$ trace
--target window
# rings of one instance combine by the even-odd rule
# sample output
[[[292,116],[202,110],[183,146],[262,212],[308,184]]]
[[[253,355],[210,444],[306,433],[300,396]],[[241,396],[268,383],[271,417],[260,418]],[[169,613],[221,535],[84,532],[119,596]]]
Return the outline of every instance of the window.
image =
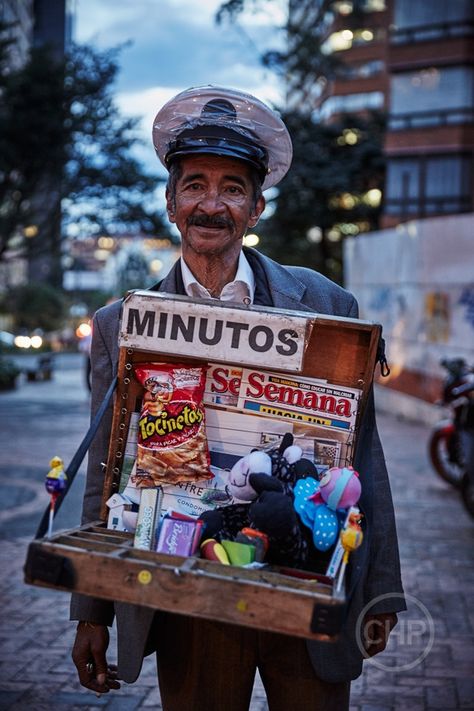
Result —
[[[401,44],[415,42],[431,41],[445,37],[452,37],[469,36],[473,34],[474,4],[471,0],[455,0],[451,3],[447,0],[428,0],[424,2],[420,0],[395,0],[394,25],[391,31],[391,41],[396,44]]]
[[[469,172],[470,162],[468,157],[439,157],[426,159],[425,177],[426,214],[438,212],[440,203],[447,209],[441,210],[447,212],[460,207],[461,202],[469,198]]]
[[[337,0],[331,5],[331,10],[342,15],[350,15],[353,11],[371,12],[378,12],[386,10],[386,0]]]
[[[322,119],[326,119],[334,114],[348,112],[356,112],[370,109],[372,110],[382,108],[384,103],[384,96],[382,92],[369,92],[365,93],[361,93],[333,96],[328,98],[321,107],[318,114],[318,118]]]
[[[433,214],[447,214],[468,211],[472,209],[471,187],[473,171],[473,156],[429,156],[416,159],[408,158],[394,158],[389,160],[387,172],[385,199],[387,214],[405,216],[423,216]]]
[[[428,26],[443,23],[457,23],[464,20],[470,20],[474,19],[474,9],[472,0],[455,0],[453,3],[446,0],[430,0],[426,2],[410,0],[395,0],[394,19],[394,24],[397,29],[402,29]]]
[[[386,212],[389,214],[397,214],[401,212],[406,215],[411,214],[416,214],[418,210],[420,182],[420,163],[414,159],[398,159],[389,161],[387,170],[386,191],[385,195],[386,199]]]
[[[349,65],[344,68],[344,78],[350,79],[359,78],[365,78],[377,75],[383,72],[385,68],[385,63],[381,60],[371,60],[367,62],[359,64]]]
[[[472,120],[474,113],[474,67],[455,66],[439,68],[429,67],[421,70],[392,75],[391,84],[390,127],[395,130],[402,128],[433,125],[439,125],[445,123],[460,123]]]
[[[348,28],[335,32],[333,32],[321,46],[321,51],[325,54],[330,54],[334,52],[343,51],[347,50],[354,46],[366,44],[375,41],[380,41],[384,39],[386,35],[386,28],[363,28],[352,30]]]

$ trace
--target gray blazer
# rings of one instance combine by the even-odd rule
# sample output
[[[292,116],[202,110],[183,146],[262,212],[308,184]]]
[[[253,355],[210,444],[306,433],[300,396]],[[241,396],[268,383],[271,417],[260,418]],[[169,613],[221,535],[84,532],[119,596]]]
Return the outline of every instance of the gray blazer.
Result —
[[[347,681],[360,675],[362,668],[362,656],[356,643],[355,626],[360,612],[369,601],[384,596],[375,606],[371,607],[371,612],[397,612],[406,609],[403,601],[397,540],[391,493],[382,449],[376,427],[374,409],[371,401],[361,426],[357,460],[353,463],[361,475],[362,490],[361,507],[365,514],[367,528],[362,546],[351,557],[351,598],[342,634],[336,643],[308,641],[308,648],[317,676],[328,681]],[[245,250],[250,260],[265,273],[274,307],[356,318],[359,310],[354,296],[315,271],[301,267],[284,267],[253,250]],[[74,594],[71,603],[71,618],[110,625],[116,616],[119,676],[128,683],[135,681],[139,674],[154,613],[153,609],[117,602],[111,602]],[[117,301],[95,313],[92,349],[92,417],[97,410],[117,369],[118,357],[118,330],[121,302]],[[98,519],[103,487],[103,476],[100,463],[106,461],[112,414],[110,407],[90,449],[82,518],[84,523]],[[158,287],[161,292],[176,293],[180,267],[178,261]],[[388,599],[393,592],[397,597]]]

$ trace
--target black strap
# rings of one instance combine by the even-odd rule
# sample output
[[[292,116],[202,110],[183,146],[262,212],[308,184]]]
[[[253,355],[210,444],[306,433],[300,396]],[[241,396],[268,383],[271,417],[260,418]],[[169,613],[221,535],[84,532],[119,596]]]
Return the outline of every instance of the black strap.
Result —
[[[391,372],[386,358],[385,349],[385,340],[381,335],[380,337],[377,350],[377,361],[380,365],[380,369],[382,377],[388,377]]]
[[[65,472],[67,476],[67,485],[63,492],[59,495],[55,504],[54,515],[55,517],[71,485],[97,431],[100,423],[105,413],[110,402],[117,384],[117,377],[116,375],[111,383],[102,403],[97,411],[85,436]],[[35,535],[35,539],[43,538],[47,530],[49,521],[50,505],[48,505],[43,515]]]

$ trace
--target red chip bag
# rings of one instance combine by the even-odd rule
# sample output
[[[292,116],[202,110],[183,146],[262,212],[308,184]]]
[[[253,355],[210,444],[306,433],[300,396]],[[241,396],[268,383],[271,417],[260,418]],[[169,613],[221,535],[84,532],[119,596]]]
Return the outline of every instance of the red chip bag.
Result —
[[[210,462],[206,435],[203,400],[206,372],[206,367],[189,367],[181,364],[159,363],[145,363],[134,367],[136,378],[145,386],[140,417],[138,423],[138,445],[136,473],[131,480],[139,487],[152,487],[164,484],[174,484],[191,480],[208,479],[213,477],[208,466]]]

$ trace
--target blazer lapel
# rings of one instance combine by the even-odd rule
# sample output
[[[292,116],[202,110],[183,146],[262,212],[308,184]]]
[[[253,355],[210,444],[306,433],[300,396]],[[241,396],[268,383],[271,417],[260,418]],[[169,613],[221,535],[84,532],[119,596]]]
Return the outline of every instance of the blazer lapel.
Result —
[[[180,263],[180,259],[178,259],[173,266],[170,271],[161,282],[159,282],[152,287],[151,290],[175,294],[181,293],[179,286],[179,282],[182,282]]]
[[[306,286],[287,269],[253,249],[249,248],[243,249],[251,265],[256,260],[265,273],[272,298],[274,306],[278,308],[291,309],[301,311],[315,311],[303,303],[302,300],[306,291]]]

